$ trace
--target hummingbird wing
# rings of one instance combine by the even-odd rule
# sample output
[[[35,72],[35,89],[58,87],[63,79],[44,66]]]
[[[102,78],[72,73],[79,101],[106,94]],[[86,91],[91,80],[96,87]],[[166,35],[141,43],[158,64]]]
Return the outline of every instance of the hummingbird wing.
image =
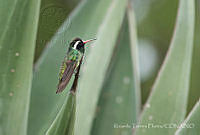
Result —
[[[73,74],[76,67],[77,61],[69,60],[65,62],[64,61],[61,67],[59,82],[56,93],[59,93],[63,91],[69,82]]]

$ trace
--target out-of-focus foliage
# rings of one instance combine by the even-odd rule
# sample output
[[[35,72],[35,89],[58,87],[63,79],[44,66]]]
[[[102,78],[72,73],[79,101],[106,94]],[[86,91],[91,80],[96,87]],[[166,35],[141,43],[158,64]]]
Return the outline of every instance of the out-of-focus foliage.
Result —
[[[127,20],[125,20],[120,32],[118,39],[119,42],[116,43],[116,47],[114,51],[115,52],[112,57],[112,61],[110,64],[110,66],[106,80],[102,89],[101,95],[99,101],[99,103],[96,109],[96,113],[91,134],[97,135],[106,134],[114,135],[119,134],[132,134],[132,129],[130,128],[128,129],[118,128],[119,125],[126,123],[131,124],[136,123],[139,116],[140,106],[140,101],[139,96],[140,96],[138,87],[136,87],[137,77],[137,73],[134,73],[134,67],[137,65],[133,65],[131,61],[131,46],[129,37],[128,33],[129,29]],[[138,37],[131,37],[135,39]],[[128,103],[130,106],[126,106]],[[126,66],[121,67],[125,64]],[[135,47],[132,48],[136,49]],[[132,45],[133,46],[136,44]]]
[[[194,42],[193,57],[191,73],[190,88],[188,102],[188,113],[189,113],[195,104],[199,99],[200,95],[200,89],[199,91],[200,85],[199,81],[200,79],[200,75],[199,77],[200,71],[200,60],[199,62],[200,56],[200,24],[200,0],[196,0],[195,3],[195,7],[196,15],[195,13],[196,18],[195,21],[195,25]]]
[[[175,135],[198,135],[200,132],[200,127],[199,125],[200,121],[199,117],[200,119],[200,102],[198,101],[188,116],[185,121],[181,124],[182,128],[180,128],[176,131]]]
[[[149,90],[150,90],[155,79],[160,66],[166,53],[173,31],[176,15],[178,4],[178,0],[151,0],[147,1],[141,0],[134,0],[133,4],[136,14],[136,19],[138,23],[138,31],[139,43],[143,44],[143,42],[139,42],[144,40],[149,42],[145,42],[145,44],[153,45],[156,49],[156,50],[159,54],[159,65],[157,62],[156,69],[150,74],[154,74],[149,79],[142,82],[142,103],[144,104],[149,94]],[[200,10],[200,2],[199,0],[195,0],[195,24],[194,47],[193,51],[194,50],[192,63],[190,87],[188,105],[188,113],[189,113],[194,105],[197,101],[200,95],[199,86],[199,77],[198,73],[199,73],[200,64],[198,60],[200,56],[199,57],[199,53],[198,53],[200,49],[199,45],[200,41],[200,38],[198,38],[200,34],[200,18],[199,14]],[[147,48],[143,52],[141,49],[141,55],[148,61],[153,61],[147,57],[145,57]],[[145,68],[143,64],[141,68]]]
[[[40,0],[31,0],[27,1],[21,0],[0,0],[0,62],[0,135],[26,135],[27,129],[27,124],[30,95],[31,86],[32,78],[32,72],[34,52],[38,20],[39,16],[39,12]]]
[[[0,0],[0,116],[0,135],[69,135],[110,134],[114,135],[123,134],[132,135],[135,130],[137,135],[149,134],[147,135],[163,134],[170,135],[176,133],[176,135],[198,135],[200,127],[198,126],[199,120],[199,102],[193,107],[198,100],[200,95],[199,86],[199,50],[200,18],[199,14],[200,8],[200,0],[82,0],[41,0],[11,0]],[[58,81],[58,76],[59,68],[68,48],[69,43],[74,37],[79,37],[84,40],[97,37],[97,41],[86,47],[86,51],[78,83],[78,91],[74,94],[69,92],[72,82],[71,80],[64,93],[56,95],[55,91]],[[184,124],[194,123],[196,127],[188,129],[164,128],[145,128],[131,129],[136,125],[139,120],[139,124],[148,124],[149,122],[162,125],[167,123]],[[166,59],[157,78],[156,76],[165,56]],[[35,56],[35,66],[32,79],[32,73],[34,54]],[[146,102],[147,97],[150,97],[144,108],[139,105]],[[154,86],[151,95],[149,92],[154,82]],[[192,54],[192,42],[194,39],[194,50]],[[140,84],[142,87],[142,93],[140,96]],[[195,26],[194,23],[194,16],[196,17]],[[186,110],[190,115],[186,116]],[[141,109],[144,110],[141,116]],[[194,7],[194,2],[195,1],[196,9]],[[195,29],[193,37],[193,28]],[[176,18],[178,18],[175,26]],[[140,69],[138,64],[140,61]],[[194,8],[196,12],[194,15]],[[138,63],[138,56],[140,60]]]
[[[151,123],[154,125],[175,124],[179,125],[183,121],[186,114],[187,102],[189,87],[190,79],[190,75],[192,56],[193,45],[194,25],[194,16],[195,18],[194,9],[194,1],[181,0],[179,3],[179,11],[178,11],[176,24],[173,37],[170,46],[169,50],[167,54],[164,62],[155,82],[151,93],[141,116],[140,124],[143,125]],[[152,135],[156,134],[169,135],[173,134],[177,130],[174,128],[155,128],[151,128],[143,129],[136,129],[136,135]],[[164,104],[165,108],[162,108]]]
[[[155,47],[159,57],[157,62],[155,66],[153,66],[157,69],[152,70],[153,72],[149,79],[142,82],[142,101],[143,105],[145,103],[153,84],[155,80],[157,74],[168,49],[173,32],[176,17],[178,4],[178,0],[133,0],[133,4],[136,15],[136,19],[138,24],[138,39],[139,45],[143,43],[142,41],[146,41],[145,44]],[[142,50],[140,52],[143,57],[147,54],[147,53]],[[153,61],[153,60],[147,57],[145,57],[146,61]],[[140,68],[143,68],[147,67],[149,66],[141,65],[144,66]],[[147,52],[149,49],[147,48],[146,48]],[[150,49],[150,54],[152,52]],[[143,78],[142,75],[141,78]]]

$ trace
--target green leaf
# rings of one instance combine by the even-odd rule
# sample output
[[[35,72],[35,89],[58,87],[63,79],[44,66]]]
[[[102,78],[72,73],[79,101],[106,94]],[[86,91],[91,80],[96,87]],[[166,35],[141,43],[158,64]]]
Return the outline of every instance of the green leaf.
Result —
[[[85,40],[91,38],[96,37],[96,33],[106,14],[109,7],[111,3],[111,0],[103,0],[99,1],[89,0],[84,0],[80,4],[65,22],[55,35],[54,37],[45,50],[43,54],[37,63],[36,66],[33,78],[33,83],[32,88],[30,109],[28,131],[28,135],[40,135],[45,133],[52,123],[56,117],[62,105],[65,101],[66,94],[70,87],[71,81],[65,91],[59,95],[55,94],[58,81],[58,77],[59,69],[65,54],[68,48],[68,44],[72,39],[76,37],[80,37]],[[86,55],[90,52],[86,49]],[[69,27],[69,21],[70,20],[71,24]]]
[[[28,111],[29,107],[30,93],[31,82],[32,78],[32,74],[33,58],[35,45],[37,26],[39,15],[40,0],[4,0],[0,0],[0,17],[1,15],[0,24],[0,56],[1,60],[0,71],[0,119],[0,135],[26,135],[27,129]]]
[[[137,31],[137,27],[136,23],[135,14],[133,8],[131,4],[130,3],[127,10],[128,20],[129,30],[130,44],[131,56],[133,68],[133,74],[132,74],[134,78],[135,96],[136,108],[136,121],[138,121],[138,118],[140,114],[141,110],[141,91],[140,84],[139,67],[139,61],[138,46]]]
[[[77,96],[77,116],[75,124],[75,135],[86,135],[90,134],[91,129],[97,103],[100,92],[104,82],[105,76],[107,74],[106,70],[107,71],[110,61],[115,44],[117,41],[117,36],[121,26],[125,11],[127,2],[126,0],[112,0],[112,2],[107,13],[105,18],[104,21],[100,27],[97,37],[98,40],[95,43],[95,44],[87,58],[87,62],[83,67],[83,71],[84,71],[81,75],[79,87],[79,92]]]
[[[200,131],[200,124],[199,126],[200,120],[200,102],[198,101],[188,116],[185,121],[181,124],[183,126],[181,127],[176,131],[175,135],[199,135]]]
[[[177,9],[178,5],[178,0],[132,0],[136,16],[137,25],[138,29],[138,35],[139,43],[143,44],[144,43],[140,41],[144,41],[144,40],[152,46],[158,54],[158,61],[154,64],[156,64],[154,70],[149,73],[153,74],[146,80],[142,80],[141,89],[142,90],[141,94],[142,104],[145,104],[155,79],[166,53],[170,43],[171,38],[173,34],[174,27],[176,16]],[[149,69],[146,67],[142,67],[142,69]],[[143,52],[143,50],[140,51]]]
[[[141,118],[140,125],[149,125],[149,128],[136,128],[136,135],[156,135],[154,134],[170,135],[175,132],[175,128],[153,128],[152,125],[159,125],[163,126],[167,124],[179,124],[184,119],[186,112],[189,85],[192,53],[193,45],[194,20],[194,0],[187,1],[189,0],[180,0],[179,5],[179,11],[176,24],[174,35],[167,55],[163,65],[154,85],[152,92],[146,104],[143,112]]]
[[[95,120],[94,118],[93,126],[91,134],[94,135],[98,135],[107,134],[111,135],[122,134],[132,134],[132,124],[137,122],[137,119],[139,115],[138,113],[140,109],[138,103],[141,103],[137,100],[140,95],[136,92],[138,90],[136,82],[138,82],[135,73],[133,73],[135,65],[135,61],[133,65],[131,57],[131,53],[128,24],[127,17],[125,17],[124,23],[119,34],[118,39],[110,65],[107,77],[103,86],[98,105],[96,109]],[[128,127],[126,128],[120,128],[120,126],[125,125]],[[135,39],[137,37],[132,37]]]
[[[74,127],[75,118],[76,102],[76,95],[72,94],[74,93],[71,93],[71,92],[67,95],[66,100],[63,105],[60,111],[57,115],[55,119],[48,130],[47,129],[46,135],[73,135],[74,130],[73,126]]]
[[[188,110],[187,108],[188,113],[189,113],[195,104],[198,100],[200,96],[200,89],[199,91],[200,85],[199,81],[200,79],[200,75],[199,77],[200,71],[200,60],[199,62],[200,56],[200,44],[199,46],[200,40],[200,15],[199,17],[200,9],[200,1],[198,0],[196,0],[195,3],[196,11],[195,25],[194,43],[194,48],[192,65],[191,72],[190,88],[188,102]]]

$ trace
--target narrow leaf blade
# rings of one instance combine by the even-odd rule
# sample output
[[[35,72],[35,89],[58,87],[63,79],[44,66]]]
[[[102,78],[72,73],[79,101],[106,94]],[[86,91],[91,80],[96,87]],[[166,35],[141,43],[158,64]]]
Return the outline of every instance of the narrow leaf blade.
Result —
[[[133,68],[134,85],[135,89],[135,94],[136,110],[136,121],[138,121],[138,118],[140,114],[141,110],[141,93],[140,84],[139,67],[139,62],[138,46],[137,29],[136,21],[135,16],[135,14],[133,8],[131,4],[129,4],[127,11],[128,19],[129,31],[130,43],[131,57]]]
[[[185,121],[181,124],[183,126],[179,126],[181,127],[176,131],[175,135],[198,135],[200,132],[200,124],[199,126],[200,120],[200,102],[198,101],[188,116]]]
[[[72,94],[74,93],[71,93],[71,92],[67,95],[66,100],[63,105],[60,111],[57,115],[55,119],[49,128],[46,133],[46,135],[72,135],[74,128],[73,129],[74,125],[75,118],[76,102],[76,95]]]

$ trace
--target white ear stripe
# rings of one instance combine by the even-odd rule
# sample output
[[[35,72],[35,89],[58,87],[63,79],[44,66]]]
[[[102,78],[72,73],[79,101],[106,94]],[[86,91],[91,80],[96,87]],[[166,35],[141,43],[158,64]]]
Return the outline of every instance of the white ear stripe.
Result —
[[[73,49],[76,49],[78,44],[81,42],[79,41],[77,41],[74,46]]]

